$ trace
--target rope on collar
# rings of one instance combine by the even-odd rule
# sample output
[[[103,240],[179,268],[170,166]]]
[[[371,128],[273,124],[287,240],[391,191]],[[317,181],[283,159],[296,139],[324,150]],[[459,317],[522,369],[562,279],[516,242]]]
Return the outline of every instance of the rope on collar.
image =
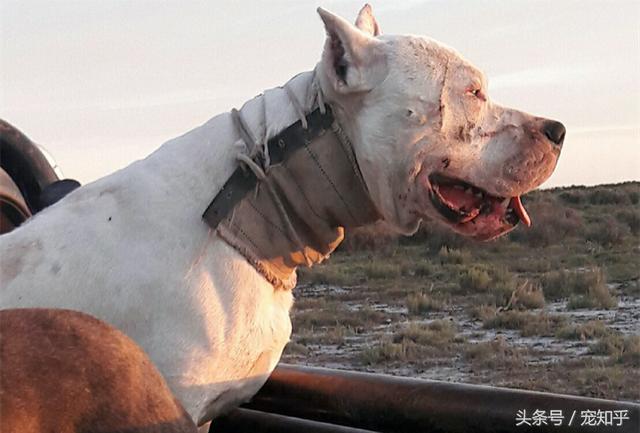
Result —
[[[245,153],[240,153],[235,156],[237,160],[251,170],[258,180],[264,183],[272,197],[280,216],[284,222],[287,230],[299,249],[303,251],[303,255],[307,266],[310,267],[314,264],[305,251],[305,246],[300,238],[287,213],[277,192],[271,183],[265,182],[267,176],[265,172],[269,170],[270,162],[268,141],[264,138],[263,145],[261,149],[257,146],[241,114],[237,109],[233,108],[231,113],[235,126],[247,148],[249,155]],[[302,106],[289,86],[285,83],[284,88],[300,120],[302,128],[308,130],[308,122]],[[265,137],[267,133],[266,112],[266,98],[263,97],[262,102],[263,110],[263,114],[265,118]],[[315,69],[312,81],[320,101],[322,101],[321,91],[320,87],[315,85]],[[260,156],[263,163],[263,168],[254,161],[258,153],[259,148],[262,152]],[[323,104],[319,107],[323,114],[327,112]]]
[[[322,93],[314,75],[312,82],[318,107],[306,116],[299,101],[288,86],[283,86],[300,120],[270,139],[266,139],[266,109],[262,108],[265,118],[265,136],[258,145],[240,112],[235,109],[231,111],[233,122],[244,148],[237,156],[239,166],[204,212],[203,217],[209,226],[216,229],[218,235],[238,250],[276,287],[288,289],[295,287],[295,267],[300,266],[311,266],[324,260],[337,246],[343,238],[344,227],[355,227],[377,220],[379,215],[371,202],[348,137],[335,119],[330,108],[324,104]]]

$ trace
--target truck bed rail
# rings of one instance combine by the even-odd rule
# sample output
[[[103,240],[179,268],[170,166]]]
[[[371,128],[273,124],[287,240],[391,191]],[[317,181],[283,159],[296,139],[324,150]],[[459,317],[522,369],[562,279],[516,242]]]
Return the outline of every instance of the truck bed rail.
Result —
[[[638,433],[640,429],[640,405],[633,403],[513,389],[396,377],[384,375],[280,364],[263,387],[250,403],[212,423],[211,432],[320,432],[427,432],[431,433],[494,432],[594,432]]]

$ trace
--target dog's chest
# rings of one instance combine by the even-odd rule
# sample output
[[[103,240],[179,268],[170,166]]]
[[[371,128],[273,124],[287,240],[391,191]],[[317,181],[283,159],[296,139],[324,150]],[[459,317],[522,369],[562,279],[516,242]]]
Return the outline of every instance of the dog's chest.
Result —
[[[195,419],[209,419],[227,408],[244,401],[256,392],[264,382],[277,363],[284,347],[289,340],[291,329],[289,313],[292,302],[291,291],[276,290],[243,258],[224,242],[216,239],[214,247],[201,259],[201,263],[189,278],[191,301],[198,306],[192,310],[190,323],[183,321],[174,325],[190,328],[181,330],[174,336],[164,338],[157,347],[159,358],[163,357],[168,363],[176,362],[182,365],[168,365],[160,370],[180,372],[179,376],[167,378]],[[189,347],[183,351],[184,357],[166,353],[166,343],[172,339],[177,347],[185,335],[190,335]],[[187,309],[176,313],[183,316]]]
[[[15,272],[3,272],[2,307],[46,306],[71,309],[86,312],[115,326],[132,338],[149,354],[189,413],[197,420],[204,412],[214,415],[229,406],[245,399],[257,391],[277,362],[292,330],[288,313],[293,299],[290,291],[277,291],[235,250],[207,230],[205,225],[195,225],[198,230],[176,230],[176,227],[188,227],[188,217],[183,221],[173,217],[171,224],[161,218],[139,218],[134,214],[125,216],[121,206],[114,212],[112,193],[93,194],[91,213],[69,225],[75,205],[80,206],[81,197],[71,198],[68,206],[52,208],[47,218],[37,218],[28,224],[32,230],[20,230],[6,237],[4,260],[13,259]],[[93,235],[76,236],[79,232]]]

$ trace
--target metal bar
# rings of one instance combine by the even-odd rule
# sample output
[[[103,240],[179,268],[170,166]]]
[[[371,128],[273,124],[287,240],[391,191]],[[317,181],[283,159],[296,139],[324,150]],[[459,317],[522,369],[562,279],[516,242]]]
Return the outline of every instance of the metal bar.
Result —
[[[595,432],[638,433],[640,429],[640,405],[632,403],[529,391],[404,378],[382,375],[280,364],[260,391],[246,407],[263,411],[384,432],[427,432],[431,433],[482,432]],[[622,421],[622,426],[599,425],[595,427],[581,426],[586,410],[601,411],[625,411],[629,419]],[[548,418],[545,425],[516,425],[517,413],[524,409],[531,424],[534,411],[544,411],[548,417],[551,410],[563,412],[562,426],[555,426]]]
[[[212,422],[209,433],[322,433],[376,433],[369,430],[365,430],[330,424],[263,412],[247,409],[237,409],[224,416],[216,419]]]

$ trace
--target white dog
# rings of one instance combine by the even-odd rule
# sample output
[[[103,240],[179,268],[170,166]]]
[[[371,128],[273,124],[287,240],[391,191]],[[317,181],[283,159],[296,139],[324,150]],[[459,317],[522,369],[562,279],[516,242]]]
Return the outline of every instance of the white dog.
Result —
[[[83,311],[115,325],[144,348],[192,417],[200,424],[254,394],[275,367],[291,332],[289,313],[293,299],[291,290],[276,289],[256,267],[205,223],[201,214],[238,166],[238,127],[229,113],[224,113],[182,136],[169,141],[149,157],[111,175],[80,188],[0,240],[2,267],[1,307],[57,307]],[[361,10],[355,26],[323,9],[318,9],[328,37],[316,70],[295,76],[284,88],[274,88],[246,103],[239,112],[253,137],[273,137],[321,104],[312,89],[317,87],[350,141],[371,200],[381,218],[401,234],[413,234],[424,215],[438,219],[459,232],[478,239],[490,239],[511,230],[519,220],[529,223],[519,197],[544,181],[554,170],[565,132],[562,124],[492,104],[486,93],[486,81],[481,72],[449,48],[425,37],[382,35],[368,5]]]

